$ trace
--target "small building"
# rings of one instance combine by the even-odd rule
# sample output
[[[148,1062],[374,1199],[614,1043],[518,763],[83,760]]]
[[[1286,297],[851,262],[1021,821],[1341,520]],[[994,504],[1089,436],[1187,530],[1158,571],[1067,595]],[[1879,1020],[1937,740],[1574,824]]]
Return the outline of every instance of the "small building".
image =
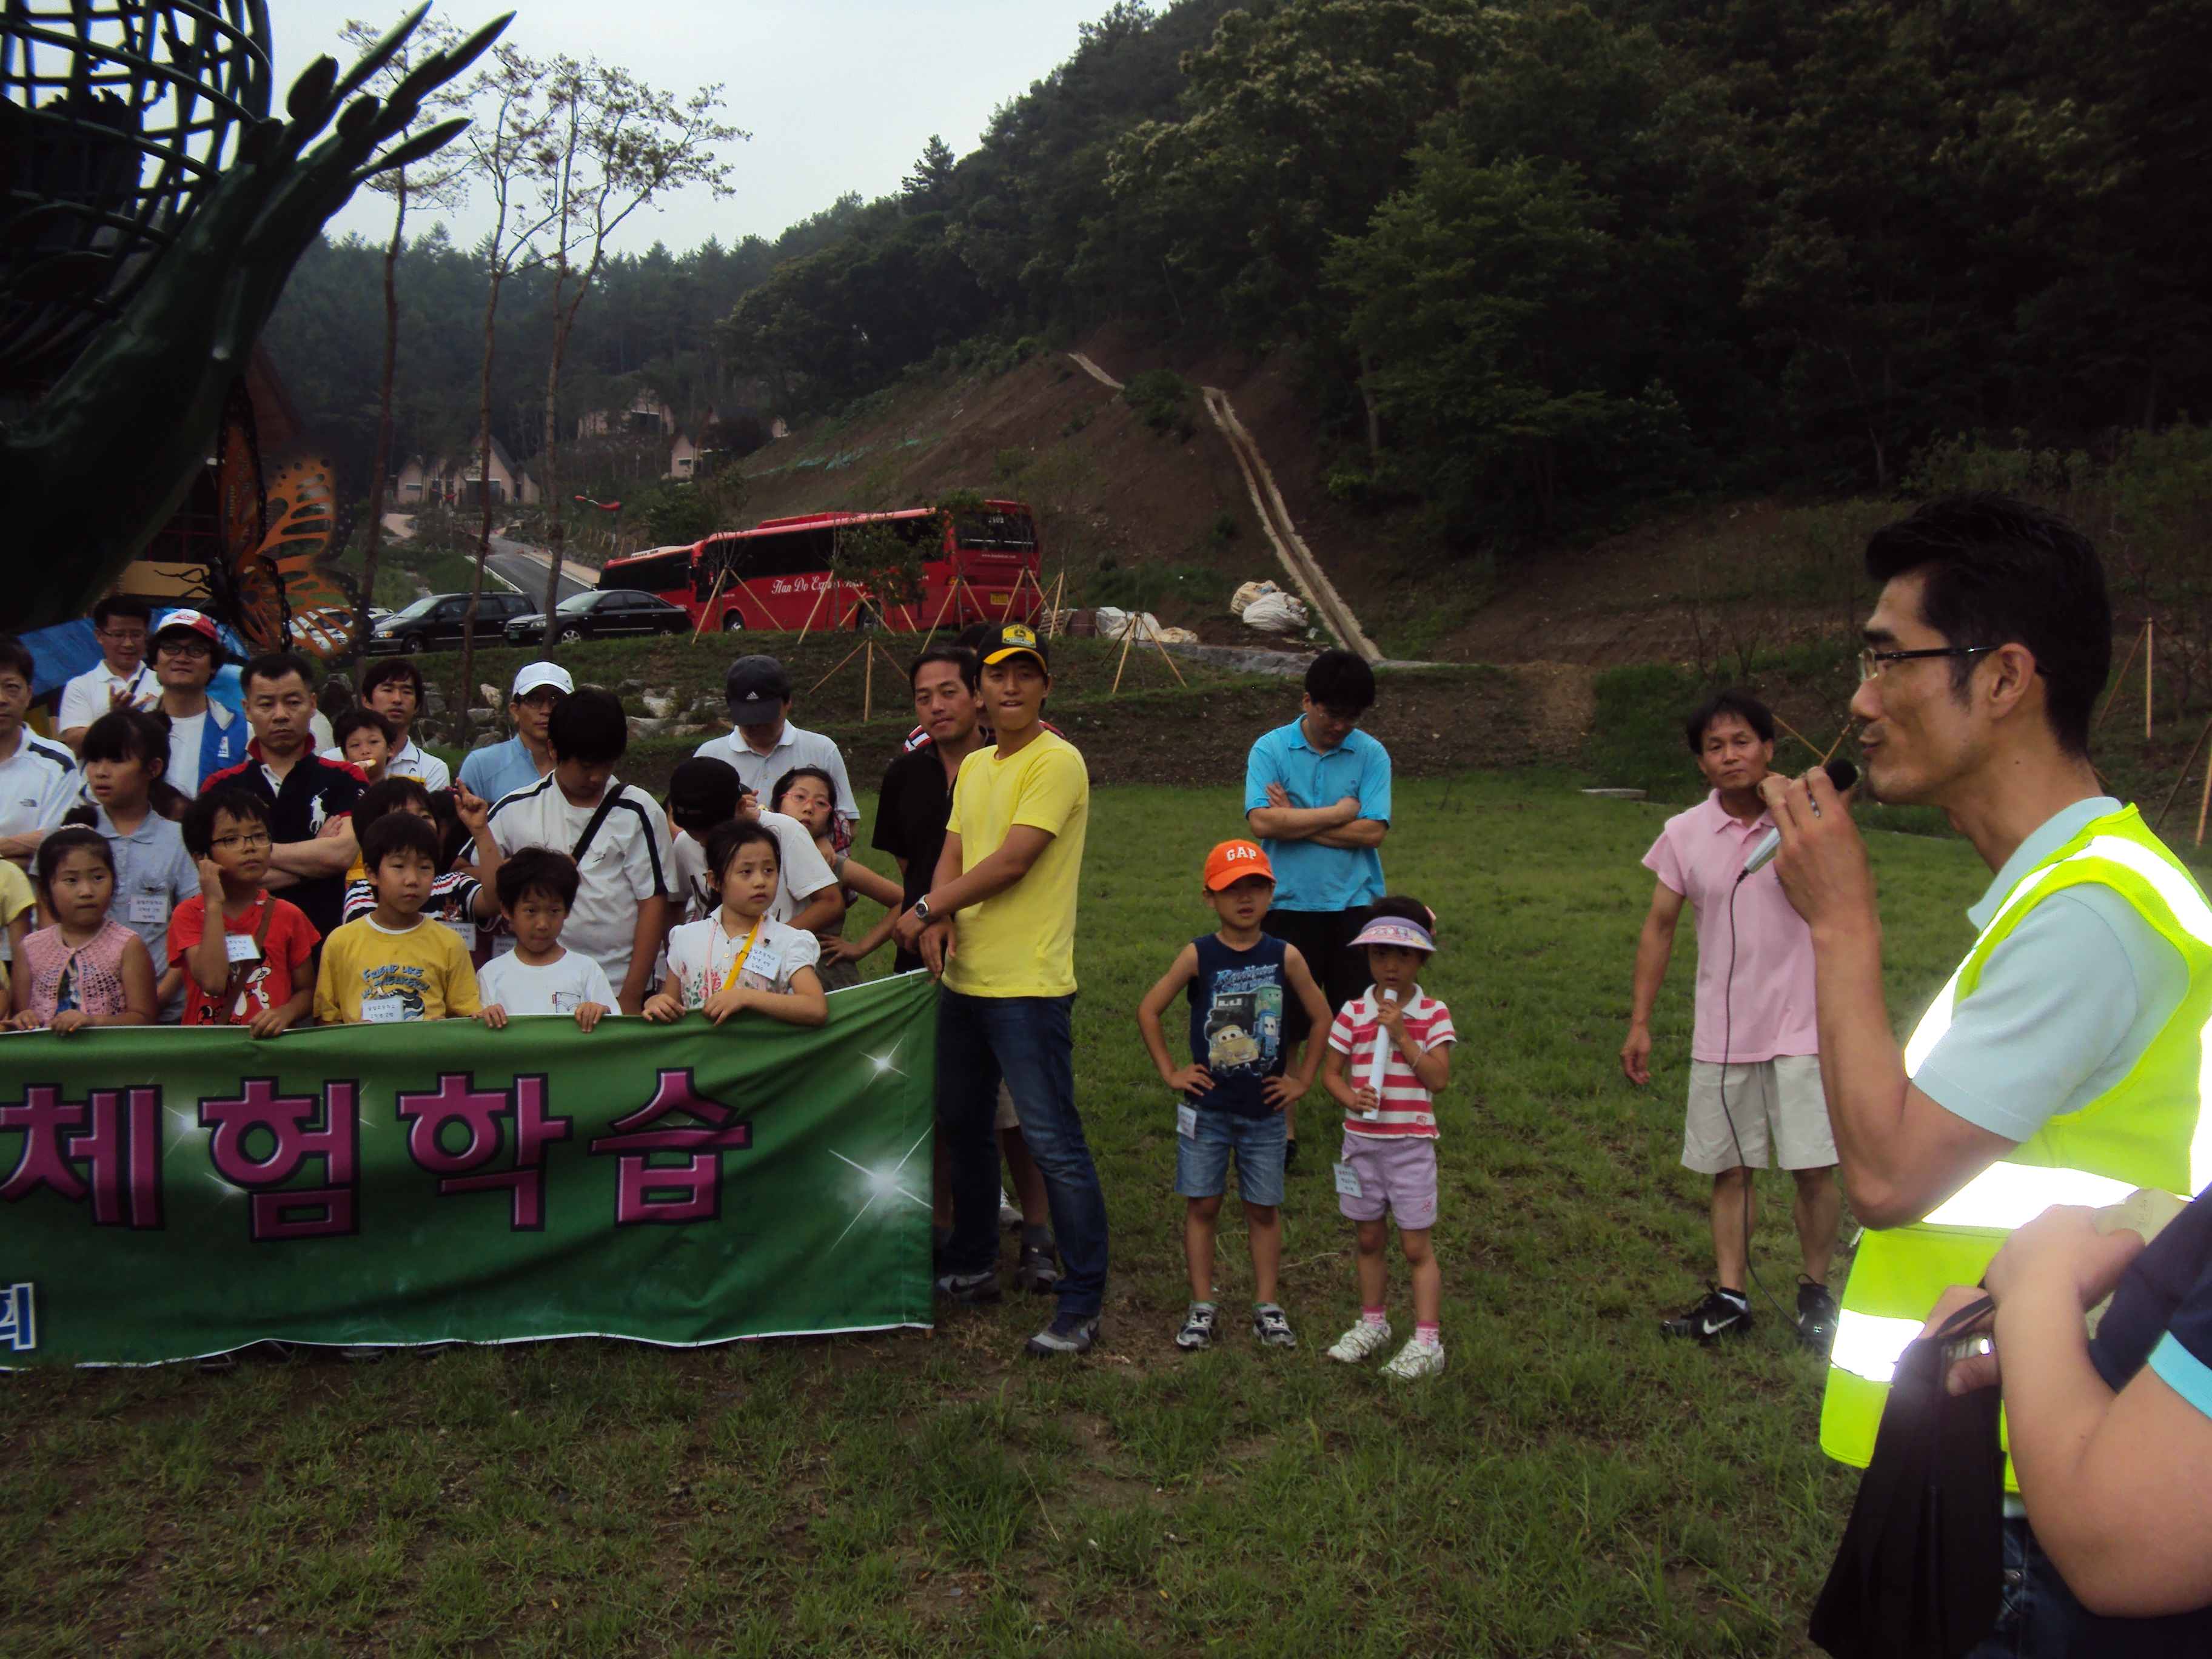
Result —
[[[485,481],[481,444],[462,455],[440,457],[427,463],[421,456],[410,456],[389,478],[388,496],[396,509],[409,510],[436,500],[455,506],[479,504]],[[495,434],[489,446],[489,488],[493,504],[535,503],[542,498],[538,483],[526,468],[518,465]]]

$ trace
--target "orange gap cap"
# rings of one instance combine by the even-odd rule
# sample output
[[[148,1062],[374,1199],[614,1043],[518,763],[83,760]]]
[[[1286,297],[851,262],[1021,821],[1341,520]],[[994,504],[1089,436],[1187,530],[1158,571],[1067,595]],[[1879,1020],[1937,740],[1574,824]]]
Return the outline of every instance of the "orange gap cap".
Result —
[[[1262,848],[1250,840],[1237,839],[1218,843],[1209,854],[1205,868],[1204,886],[1210,891],[1218,891],[1249,876],[1258,875],[1274,880],[1271,863]]]

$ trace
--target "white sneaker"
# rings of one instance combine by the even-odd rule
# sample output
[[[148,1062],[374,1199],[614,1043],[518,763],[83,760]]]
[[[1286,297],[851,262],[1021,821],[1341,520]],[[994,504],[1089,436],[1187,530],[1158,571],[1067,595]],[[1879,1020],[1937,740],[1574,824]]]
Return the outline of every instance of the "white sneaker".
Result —
[[[1382,1375],[1396,1380],[1411,1381],[1440,1374],[1445,1367],[1445,1354],[1441,1342],[1425,1343],[1417,1337],[1409,1340],[1395,1357],[1382,1368]]]
[[[1020,1227],[1024,1221],[1023,1213],[1002,1188],[1000,1194],[999,1210],[999,1224],[1002,1231],[1010,1231]]]
[[[1347,1364],[1361,1361],[1380,1350],[1390,1339],[1392,1333],[1389,1322],[1371,1323],[1363,1318],[1348,1329],[1327,1352],[1328,1358]]]

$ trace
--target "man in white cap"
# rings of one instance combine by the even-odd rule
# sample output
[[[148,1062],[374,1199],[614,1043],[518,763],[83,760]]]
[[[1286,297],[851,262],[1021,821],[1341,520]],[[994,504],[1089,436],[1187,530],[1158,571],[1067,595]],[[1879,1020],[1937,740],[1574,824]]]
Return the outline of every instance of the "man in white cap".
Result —
[[[570,674],[555,663],[538,661],[523,665],[514,681],[507,713],[516,735],[503,742],[472,750],[464,757],[459,774],[459,787],[491,803],[514,791],[534,785],[552,769],[554,761],[547,734],[551,713],[575,689]]]
[[[201,781],[245,760],[250,732],[243,715],[210,699],[206,690],[226,657],[217,626],[210,617],[195,610],[175,610],[162,617],[153,635],[154,673],[161,691],[157,708],[170,720],[170,758],[166,781],[188,796],[198,793]]]

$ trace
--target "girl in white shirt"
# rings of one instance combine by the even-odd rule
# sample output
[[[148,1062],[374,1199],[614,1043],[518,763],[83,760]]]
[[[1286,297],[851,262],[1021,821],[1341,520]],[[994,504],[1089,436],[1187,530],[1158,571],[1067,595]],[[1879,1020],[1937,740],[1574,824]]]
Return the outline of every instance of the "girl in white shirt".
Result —
[[[827,1020],[827,1002],[817,970],[819,945],[813,934],[769,920],[767,913],[777,896],[780,846],[775,835],[761,823],[740,819],[717,825],[707,836],[705,850],[720,900],[713,915],[672,929],[667,945],[667,975],[663,989],[647,1001],[641,1012],[647,1020],[672,1023],[691,1010],[702,1010],[718,1025],[738,1011],[752,1010],[792,1024],[820,1025]]]

